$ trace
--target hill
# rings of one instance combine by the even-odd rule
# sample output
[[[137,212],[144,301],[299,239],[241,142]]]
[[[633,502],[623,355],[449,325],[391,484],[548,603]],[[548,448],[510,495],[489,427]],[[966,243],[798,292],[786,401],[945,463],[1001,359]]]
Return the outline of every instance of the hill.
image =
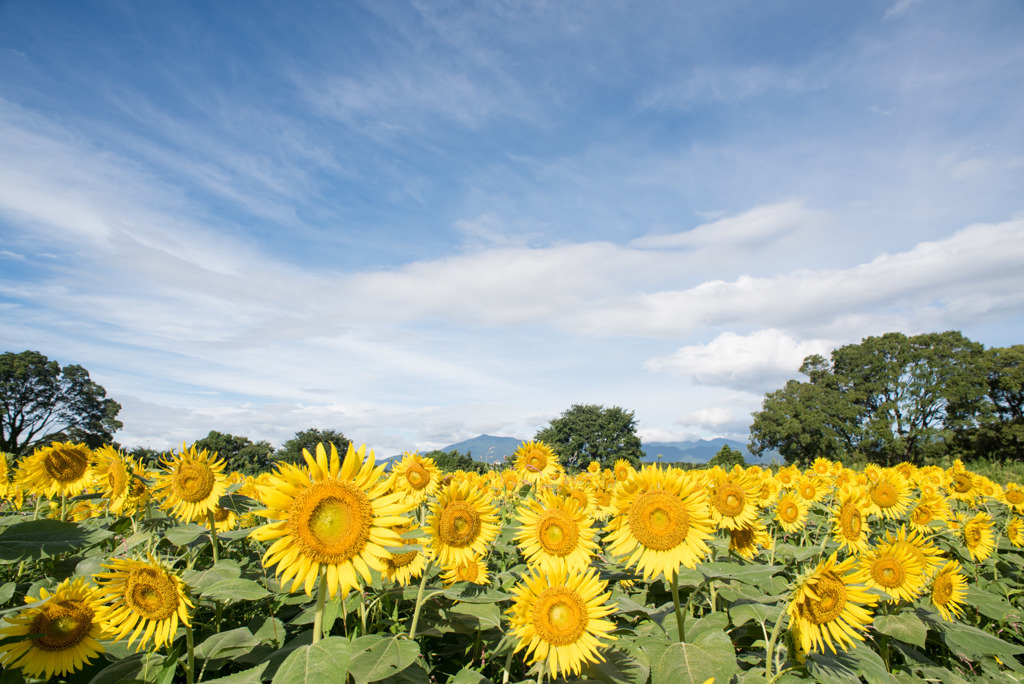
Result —
[[[480,435],[476,437],[443,447],[439,450],[444,452],[456,450],[462,453],[469,453],[475,461],[493,464],[500,464],[504,462],[505,458],[515,452],[524,440],[516,438],[487,435]]]

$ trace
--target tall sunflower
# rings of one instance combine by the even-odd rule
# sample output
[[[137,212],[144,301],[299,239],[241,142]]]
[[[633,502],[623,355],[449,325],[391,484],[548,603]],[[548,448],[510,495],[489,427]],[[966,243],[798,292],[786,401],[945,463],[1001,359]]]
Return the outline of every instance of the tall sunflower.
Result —
[[[22,460],[17,478],[22,487],[39,496],[50,498],[61,496],[74,496],[82,493],[92,482],[91,464],[93,457],[92,451],[84,444],[54,442],[49,446],[36,449],[32,455]]]
[[[632,465],[625,459],[617,459],[613,466],[613,472],[616,483],[625,483],[635,471]]]
[[[843,547],[854,553],[862,553],[868,549],[868,527],[865,521],[867,504],[865,495],[859,487],[851,487],[838,490],[835,499],[835,504],[831,510],[833,539]]]
[[[225,494],[228,485],[224,473],[224,461],[218,459],[216,453],[212,454],[205,449],[199,450],[194,445],[187,447],[183,444],[177,456],[161,461],[163,469],[156,477],[154,494],[162,499],[161,506],[169,511],[180,520],[188,522],[205,516],[217,507],[220,497]]]
[[[184,625],[190,625],[188,610],[194,606],[185,593],[182,582],[178,576],[164,567],[154,557],[149,556],[147,561],[128,559],[113,559],[101,566],[111,571],[94,575],[105,599],[111,601],[108,618],[111,631],[117,641],[128,636],[128,647],[138,638],[137,651],[141,651],[152,637],[155,649],[172,643],[180,621]]]
[[[411,523],[395,526],[394,531],[402,536],[400,548],[417,547],[403,552],[395,550],[387,557],[382,558],[383,576],[401,586],[407,585],[415,578],[420,577],[426,568],[428,552],[422,545],[426,540],[421,534],[419,526]]]
[[[681,564],[692,568],[711,551],[705,542],[712,536],[714,528],[707,511],[706,490],[684,472],[677,469],[662,470],[654,466],[647,466],[634,474],[626,485],[619,488],[614,501],[617,515],[609,522],[605,545],[614,556],[627,556],[626,565],[638,567],[646,580],[659,574],[670,582]]]
[[[581,510],[577,500],[564,498],[552,492],[540,491],[538,498],[526,501],[519,510],[517,516],[520,526],[516,533],[515,538],[528,564],[547,572],[573,569],[582,571],[590,565],[591,558],[599,548],[594,540],[595,532],[592,519]]]
[[[949,560],[936,575],[932,583],[931,594],[932,603],[946,621],[953,621],[954,616],[959,618],[963,616],[963,611],[961,606],[965,605],[967,581],[960,571],[960,563],[955,560]]]
[[[406,452],[401,460],[392,470],[392,474],[395,490],[401,492],[416,505],[421,504],[436,493],[440,485],[441,473],[433,458],[421,456],[417,453],[410,453]]]
[[[922,533],[928,533],[932,531],[932,525],[937,522],[945,523],[949,515],[949,509],[945,498],[936,495],[928,497],[922,496],[910,511],[908,518],[910,525],[916,530]]]
[[[486,585],[490,583],[490,579],[486,563],[480,558],[474,556],[444,570],[442,574],[442,581],[447,586],[453,585],[457,582],[463,581],[479,585]]]
[[[964,543],[973,560],[977,562],[987,559],[995,550],[996,540],[993,530],[993,520],[986,512],[979,512],[964,524],[963,531]]]
[[[126,461],[127,457],[110,445],[104,445],[95,451],[96,462],[94,468],[94,480],[107,500],[109,509],[112,513],[120,514],[131,491],[132,473]]]
[[[1021,548],[1024,544],[1024,519],[1018,517],[1014,517],[1009,522],[1005,532],[1008,539],[1014,547]]]
[[[867,486],[866,492],[869,504],[869,512],[885,519],[898,519],[905,514],[911,502],[910,495],[910,485],[902,472],[895,469],[887,468],[882,470],[878,479]]]
[[[532,484],[549,484],[555,476],[562,472],[562,468],[558,461],[558,457],[548,445],[542,442],[530,440],[532,441],[523,442],[513,454],[516,472],[523,481]]]
[[[894,600],[912,601],[923,591],[926,582],[925,567],[922,561],[901,545],[882,544],[864,553],[859,557],[858,566],[866,575],[865,581],[867,585],[884,591]]]
[[[712,520],[718,527],[731,530],[748,528],[754,524],[758,516],[759,482],[738,468],[713,485],[709,493],[709,509]]]
[[[544,662],[552,681],[560,675],[579,674],[584,664],[605,661],[598,649],[607,645],[606,641],[616,639],[610,633],[616,626],[605,618],[615,610],[616,606],[608,603],[611,593],[606,591],[608,582],[599,580],[595,571],[589,568],[585,573],[556,571],[552,573],[536,572],[527,575],[512,589],[515,596],[514,604],[508,611],[512,634],[520,640],[515,651],[525,649],[531,663]]]
[[[1014,482],[1008,482],[1004,490],[1003,500],[1006,506],[1010,508],[1013,513],[1020,514],[1024,514],[1024,487]]]
[[[87,584],[83,577],[73,580],[65,579],[52,594],[41,587],[38,596],[25,596],[26,604],[34,604],[7,618],[8,626],[0,629],[0,663],[6,668],[17,667],[31,677],[44,677],[48,679],[58,675],[63,676],[81,669],[94,657],[105,650],[98,640],[105,638],[104,626],[106,617],[101,597],[95,589]],[[17,637],[26,637],[18,642]]]
[[[738,555],[749,560],[756,556],[759,546],[763,549],[771,549],[774,543],[772,536],[768,533],[764,524],[760,519],[755,519],[754,523],[746,527],[729,530],[730,540],[729,549],[733,551]]]
[[[427,528],[432,541],[434,551],[442,566],[450,567],[470,558],[484,554],[488,544],[497,537],[499,530],[497,511],[492,499],[485,491],[474,488],[468,481],[455,481],[442,488],[427,520]]]
[[[366,453],[365,444],[358,451],[350,444],[343,462],[333,444],[329,456],[323,444],[317,444],[315,458],[304,449],[305,469],[281,461],[260,490],[261,499],[268,508],[257,513],[271,522],[254,530],[249,536],[259,541],[274,541],[261,560],[265,567],[275,566],[282,583],[291,581],[292,592],[302,588],[310,596],[323,571],[329,596],[333,597],[340,591],[344,599],[350,590],[361,588],[360,576],[367,583],[372,581],[371,568],[383,572],[383,559],[392,556],[387,547],[401,547],[403,541],[394,528],[410,521],[401,515],[412,508],[401,493],[389,493],[383,465],[376,466],[373,452]]]
[[[788,608],[790,623],[798,629],[802,649],[809,652],[813,650],[823,652],[826,645],[833,653],[856,645],[855,641],[864,641],[863,631],[874,619],[867,607],[874,606],[878,597],[870,593],[861,584],[865,579],[864,571],[854,569],[857,558],[851,557],[838,564],[835,553],[801,579]]]
[[[790,490],[786,490],[779,499],[776,505],[775,520],[785,533],[794,533],[803,529],[806,524],[809,505],[802,497]]]

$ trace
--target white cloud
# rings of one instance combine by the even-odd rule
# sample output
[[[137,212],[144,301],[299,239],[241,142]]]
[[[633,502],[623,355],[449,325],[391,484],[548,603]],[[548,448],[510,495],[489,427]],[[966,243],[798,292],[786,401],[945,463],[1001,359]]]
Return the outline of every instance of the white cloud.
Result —
[[[758,245],[787,232],[825,222],[829,219],[825,213],[806,209],[802,200],[791,199],[783,202],[757,207],[730,218],[722,218],[681,233],[648,236],[632,240],[631,246],[641,248],[689,248],[726,247],[730,249],[747,248]]]
[[[787,379],[795,377],[804,358],[812,354],[826,355],[835,345],[823,340],[799,341],[781,330],[767,329],[744,335],[728,332],[722,333],[706,344],[684,346],[671,355],[652,359],[645,364],[651,370],[692,378],[696,383],[743,390],[753,393],[762,393],[781,386]],[[732,413],[724,409],[715,409],[723,423],[732,419]],[[706,415],[700,422],[708,422]]]

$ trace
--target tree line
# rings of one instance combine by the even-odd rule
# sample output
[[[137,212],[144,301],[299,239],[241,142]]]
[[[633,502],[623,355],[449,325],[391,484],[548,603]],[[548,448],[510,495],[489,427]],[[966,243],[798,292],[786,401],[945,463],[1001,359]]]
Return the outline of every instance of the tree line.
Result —
[[[807,463],[818,457],[892,465],[899,462],[923,464],[945,456],[965,459],[1024,460],[1024,345],[987,348],[955,331],[908,336],[896,331],[833,349],[828,360],[819,354],[806,357],[799,370],[807,380],[792,380],[764,397],[761,410],[753,413],[749,448],[755,455],[766,449],[777,449],[789,463]]]

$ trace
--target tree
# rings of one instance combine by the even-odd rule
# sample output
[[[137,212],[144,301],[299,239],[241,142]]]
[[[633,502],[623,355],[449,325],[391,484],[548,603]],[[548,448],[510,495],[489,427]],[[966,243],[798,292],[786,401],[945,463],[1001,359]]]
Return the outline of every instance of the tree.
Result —
[[[973,441],[972,448],[977,455],[990,458],[1024,460],[1024,344],[1003,348],[991,348],[985,351],[984,368],[986,377],[988,404],[984,413],[979,417],[977,429],[972,433],[965,433],[965,441]]]
[[[310,428],[296,433],[293,438],[285,442],[281,449],[275,454],[275,459],[301,465],[305,463],[303,455],[303,449],[308,450],[310,454],[315,456],[316,446],[322,442],[329,453],[331,443],[337,448],[339,454],[343,459],[351,441],[341,433],[333,429]]]
[[[636,424],[634,412],[617,407],[606,408],[600,405],[582,405],[576,404],[551,421],[549,426],[537,432],[535,439],[546,443],[559,457],[563,465],[569,468],[584,468],[592,461],[596,461],[604,467],[612,467],[616,459],[624,459],[635,467],[639,467],[644,454],[641,448],[641,442],[636,433]]]
[[[7,352],[0,356],[0,450],[22,455],[40,445],[60,440],[80,442],[94,448],[110,442],[113,435],[123,424],[115,418],[122,407],[115,401],[106,397],[105,389],[90,379],[88,371],[80,365],[68,365],[63,368],[37,351],[25,351],[18,354]]]
[[[746,463],[744,458],[742,452],[731,448],[728,444],[724,444],[720,450],[708,461],[708,467],[719,466],[727,470],[731,469],[736,465],[746,468]]]
[[[236,471],[248,475],[255,475],[269,469],[274,459],[274,448],[268,441],[261,441],[254,443],[247,437],[233,435],[216,431],[210,431],[206,437],[196,441],[194,445],[197,449],[204,449],[218,454],[219,458],[225,461],[225,471]]]
[[[788,464],[808,464],[818,456],[836,460],[851,447],[850,425],[856,420],[857,409],[837,390],[819,376],[819,384],[791,380],[781,389],[767,394],[762,405],[762,410],[753,414],[753,421],[750,429],[751,437],[748,447],[753,454],[757,455],[768,449],[777,449]]]
[[[472,459],[471,452],[462,453],[454,449],[447,452],[439,450],[432,451],[421,455],[421,456],[432,458],[439,469],[444,472],[449,473],[459,470],[470,472],[475,472],[482,473],[487,471],[488,467],[485,463],[477,462]]]

